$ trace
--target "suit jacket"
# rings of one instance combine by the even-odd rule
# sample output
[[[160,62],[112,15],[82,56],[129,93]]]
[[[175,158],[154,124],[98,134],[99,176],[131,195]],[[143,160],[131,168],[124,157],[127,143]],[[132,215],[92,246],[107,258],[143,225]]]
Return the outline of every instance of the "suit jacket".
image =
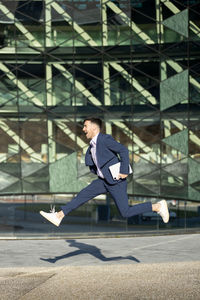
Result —
[[[105,180],[110,184],[115,184],[122,180],[117,181],[113,179],[111,173],[108,167],[120,161],[121,162],[120,173],[123,174],[129,174],[129,153],[127,148],[121,144],[114,140],[114,139],[111,135],[99,133],[98,138],[97,136],[96,153],[97,159],[99,167],[104,176]],[[97,170],[96,166],[93,161],[91,153],[91,145],[87,150],[85,158],[85,162],[86,166],[89,166],[91,172],[97,174]]]

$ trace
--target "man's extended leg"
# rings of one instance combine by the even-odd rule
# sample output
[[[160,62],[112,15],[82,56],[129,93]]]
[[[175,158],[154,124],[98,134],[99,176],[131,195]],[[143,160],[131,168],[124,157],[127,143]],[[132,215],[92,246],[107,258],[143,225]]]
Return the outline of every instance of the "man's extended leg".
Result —
[[[66,215],[73,210],[77,208],[96,196],[107,192],[104,184],[104,180],[98,179],[96,180],[95,180],[89,185],[78,193],[76,197],[75,197],[68,203],[64,206],[61,207],[61,211],[57,212],[45,213],[47,212],[40,211],[40,214],[45,218],[52,223],[57,226],[59,226],[61,222],[65,215]]]
[[[95,180],[85,188],[78,193],[76,197],[75,197],[68,203],[64,206],[61,207],[62,211],[63,211],[64,215],[66,215],[73,210],[77,208],[98,195],[106,193],[107,191],[104,184],[104,180],[98,179],[96,180]]]
[[[129,206],[128,202],[127,187],[127,181],[125,180],[120,182],[115,185],[107,185],[108,189],[116,204],[122,216],[127,218],[136,215],[141,214],[147,212],[151,212],[152,210],[152,206],[151,202],[147,202],[139,204],[133,205],[134,206]]]
[[[107,185],[107,188],[112,196],[122,216],[127,218],[133,216],[147,212],[151,212],[154,211],[158,213],[162,218],[164,223],[168,223],[169,219],[169,213],[167,203],[165,200],[160,201],[155,204],[151,204],[151,202],[147,202],[130,206],[129,207],[128,201],[127,188],[127,184],[126,180],[124,180],[112,186]]]

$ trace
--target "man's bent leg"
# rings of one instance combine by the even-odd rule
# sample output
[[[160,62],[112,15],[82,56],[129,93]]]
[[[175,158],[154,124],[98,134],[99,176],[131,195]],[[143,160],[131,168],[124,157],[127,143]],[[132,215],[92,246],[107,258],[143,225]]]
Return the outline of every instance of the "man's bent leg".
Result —
[[[99,195],[107,192],[107,191],[104,184],[104,180],[100,179],[96,179],[98,180],[95,180],[85,188],[78,193],[76,197],[75,197],[68,203],[66,205],[61,207],[61,208],[63,212],[65,216],[73,210],[77,208],[93,198]]]
[[[134,206],[129,206],[128,202],[127,187],[127,181],[125,180],[120,182],[115,185],[111,185],[109,186],[107,185],[108,190],[113,198],[122,216],[127,218],[133,216],[145,213],[146,212],[151,212],[152,210],[152,206],[151,202],[147,202],[139,204],[133,205]]]

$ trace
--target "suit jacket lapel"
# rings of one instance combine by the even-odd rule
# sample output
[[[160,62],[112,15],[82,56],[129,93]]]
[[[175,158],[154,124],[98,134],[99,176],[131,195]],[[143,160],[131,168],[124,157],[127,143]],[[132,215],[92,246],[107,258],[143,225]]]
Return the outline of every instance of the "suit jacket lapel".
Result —
[[[103,149],[103,141],[104,135],[101,133],[100,132],[97,138],[96,151],[96,152],[98,164],[100,168],[107,162],[107,159],[104,154],[105,149]]]
[[[90,166],[94,165],[94,163],[92,157],[90,149],[91,151],[91,145],[90,145],[87,150],[85,157],[85,162],[86,166]]]

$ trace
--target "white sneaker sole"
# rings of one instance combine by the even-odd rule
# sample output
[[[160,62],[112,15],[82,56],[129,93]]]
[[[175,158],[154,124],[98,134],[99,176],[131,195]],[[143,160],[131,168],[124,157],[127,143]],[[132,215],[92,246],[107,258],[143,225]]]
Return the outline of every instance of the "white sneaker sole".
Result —
[[[40,214],[46,219],[53,224],[58,227],[60,225],[61,221],[56,217],[54,213],[47,213],[43,211],[40,211]]]
[[[163,213],[162,215],[160,214],[162,218],[164,223],[168,223],[169,221],[169,213],[168,206],[166,200],[161,200],[163,201],[160,201],[161,206],[162,204],[162,208],[161,209],[165,212],[163,216]]]

